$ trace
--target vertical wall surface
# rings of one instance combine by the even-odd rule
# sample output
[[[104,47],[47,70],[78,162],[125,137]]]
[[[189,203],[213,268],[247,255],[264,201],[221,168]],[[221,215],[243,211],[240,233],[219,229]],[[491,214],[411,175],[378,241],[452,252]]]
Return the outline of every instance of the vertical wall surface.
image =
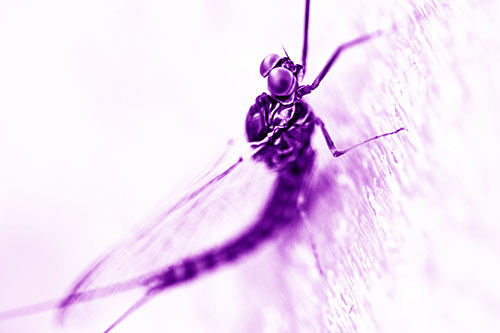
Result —
[[[345,61],[341,60],[333,76],[331,93],[318,96],[321,111],[333,110],[328,126],[333,129],[342,128],[335,137],[345,145],[373,134],[405,126],[408,132],[359,150],[342,160],[330,162],[321,170],[320,189],[329,183],[329,191],[318,199],[317,210],[312,219],[320,222],[311,227],[317,247],[326,299],[323,304],[326,330],[344,332],[451,332],[495,331],[500,292],[496,282],[500,273],[496,263],[500,252],[498,245],[499,229],[498,189],[499,181],[495,166],[499,160],[498,139],[498,75],[499,41],[495,33],[493,13],[498,13],[498,4],[493,2],[474,3],[437,1],[399,3],[380,11],[395,19],[397,29],[395,33],[374,43]]]
[[[305,221],[244,260],[185,286],[164,293],[129,317],[116,331],[271,332],[494,332],[500,307],[499,222],[500,177],[498,173],[500,128],[500,39],[497,35],[500,4],[494,1],[311,1],[310,60],[305,81],[312,81],[336,46],[364,33],[382,29],[387,34],[343,54],[321,86],[307,100],[325,122],[337,146],[343,148],[380,133],[404,127],[409,130],[364,146],[336,160],[330,157],[320,134],[313,139],[318,155]],[[202,172],[230,138],[242,135],[244,117],[254,98],[266,88],[257,71],[261,60],[267,53],[281,53],[283,46],[294,60],[300,60],[304,2],[296,1],[192,1],[187,4],[155,2],[92,1],[78,4],[49,0],[39,4],[27,1],[3,2],[0,11],[0,311],[63,296],[73,281],[88,265],[146,216],[169,193],[183,188],[173,186]],[[0,332],[54,332],[53,311],[0,322]],[[103,330],[89,315],[76,326],[56,328],[63,332]]]

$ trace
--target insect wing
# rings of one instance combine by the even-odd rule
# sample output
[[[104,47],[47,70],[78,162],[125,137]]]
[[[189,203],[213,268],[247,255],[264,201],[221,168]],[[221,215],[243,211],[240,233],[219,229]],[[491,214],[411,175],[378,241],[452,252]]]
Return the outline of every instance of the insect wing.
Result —
[[[76,313],[88,312],[94,303],[102,304],[93,300],[121,293],[135,288],[135,300],[147,291],[146,280],[185,258],[215,247],[236,236],[255,221],[268,197],[276,176],[266,168],[263,163],[257,163],[250,159],[240,162],[226,163],[239,160],[226,156],[219,160],[213,171],[200,178],[197,189],[189,192],[178,201],[169,205],[130,237],[117,245],[99,259],[77,280],[66,298],[60,305],[61,309],[59,319],[64,322],[73,320]],[[111,315],[107,319],[112,321],[131,304],[119,304],[120,309],[103,309]]]

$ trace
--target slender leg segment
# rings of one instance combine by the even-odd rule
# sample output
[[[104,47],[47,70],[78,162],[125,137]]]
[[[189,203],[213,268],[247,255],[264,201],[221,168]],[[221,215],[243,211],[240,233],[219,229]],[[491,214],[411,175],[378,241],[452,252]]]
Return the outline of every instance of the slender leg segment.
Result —
[[[363,43],[368,41],[373,38],[380,36],[383,33],[380,31],[376,31],[376,32],[369,34],[364,35],[357,38],[341,45],[337,48],[328,61],[324,67],[316,78],[311,86],[311,90],[316,89],[327,74],[335,62],[343,51],[352,47]]]
[[[335,145],[328,132],[324,123],[321,119],[316,117],[315,122],[316,120],[316,125],[320,126],[321,130],[326,142],[329,149],[334,157],[339,157],[352,150],[371,141],[373,141],[383,137],[395,134],[403,130],[407,130],[403,127],[398,129],[394,131],[378,135],[365,140],[348,148],[343,150],[338,150]]]
[[[305,12],[304,33],[304,38],[303,42],[302,59],[303,72],[305,75],[306,71],[306,67],[308,48],[308,38],[309,22],[310,4],[310,0],[306,0],[305,5]]]
[[[311,85],[306,85],[302,86],[297,90],[297,94],[298,98],[302,98],[304,96],[309,94],[318,87],[321,82],[328,73],[331,68],[340,55],[343,51],[357,45],[361,44],[370,40],[373,38],[381,36],[384,33],[380,30],[373,33],[364,35],[357,38],[341,45],[337,48],[328,61],[324,67]],[[307,55],[307,37],[304,41],[304,46],[303,55],[304,57],[304,51]],[[308,8],[309,0],[307,0],[306,5],[306,18],[308,21]],[[308,28],[307,22],[305,31]],[[304,58],[302,63],[305,64]]]
[[[305,206],[305,200],[306,192],[310,190],[310,181],[309,179],[305,185],[305,189],[302,190],[299,196],[297,204],[301,219],[305,226],[313,254],[315,260],[316,268],[319,274],[324,277],[324,271],[321,264],[318,253],[316,245],[313,238],[312,233],[310,230],[310,225]]]

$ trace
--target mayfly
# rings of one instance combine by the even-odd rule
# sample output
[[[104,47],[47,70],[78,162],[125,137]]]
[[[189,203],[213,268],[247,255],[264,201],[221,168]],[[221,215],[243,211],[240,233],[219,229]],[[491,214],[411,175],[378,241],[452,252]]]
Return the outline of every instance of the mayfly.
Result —
[[[318,88],[340,55],[347,50],[382,35],[381,31],[361,36],[339,46],[334,52],[311,84],[301,84],[307,68],[310,0],[305,0],[305,17],[301,64],[295,63],[284,50],[284,56],[270,54],[264,58],[260,66],[260,74],[267,80],[268,92],[260,94],[248,111],[245,122],[246,134],[251,153],[247,156],[241,156],[226,169],[161,213],[148,225],[127,241],[120,244],[102,257],[75,282],[67,296],[57,304],[60,320],[65,321],[74,306],[134,289],[141,290],[141,297],[107,327],[105,332],[110,331],[153,297],[172,287],[185,283],[227,264],[237,261],[277,235],[281,231],[298,223],[307,214],[305,202],[308,195],[308,185],[315,160],[315,152],[310,143],[315,128],[319,128],[329,150],[334,158],[340,157],[355,148],[374,140],[401,132],[404,128],[372,137],[346,149],[337,149],[323,121],[315,114],[304,98]],[[195,243],[188,253],[182,254],[177,248],[189,246],[176,239],[182,231],[190,233],[192,221],[203,225],[203,220],[217,217],[206,215],[206,208],[221,200],[223,184],[230,184],[246,171],[258,165],[274,175],[272,189],[263,206],[257,214],[253,212],[250,225],[227,239],[201,245]],[[23,313],[23,309],[0,314],[0,318],[12,317]],[[111,280],[118,276],[120,281]],[[170,258],[172,252],[177,258]]]

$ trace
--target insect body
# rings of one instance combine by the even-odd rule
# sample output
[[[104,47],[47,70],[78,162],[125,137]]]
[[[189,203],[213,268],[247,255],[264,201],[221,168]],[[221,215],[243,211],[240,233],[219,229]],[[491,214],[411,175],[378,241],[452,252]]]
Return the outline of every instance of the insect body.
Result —
[[[265,93],[257,97],[256,102],[249,110],[246,122],[247,136],[256,151],[253,155],[254,160],[265,163],[269,169],[274,170],[278,174],[269,200],[252,225],[236,237],[220,245],[201,253],[185,258],[179,262],[169,266],[163,270],[120,283],[109,290],[96,290],[97,294],[81,288],[92,275],[92,269],[74,288],[63,302],[58,306],[63,310],[72,305],[97,297],[101,297],[106,294],[141,286],[146,287],[145,296],[107,329],[110,330],[137,308],[150,298],[168,288],[190,280],[223,264],[235,261],[269,239],[283,228],[299,221],[301,217],[301,200],[304,195],[305,185],[313,165],[315,153],[309,144],[315,126],[315,117],[309,105],[297,97],[297,89],[289,89],[288,95],[274,97]],[[241,160],[218,176],[214,180],[221,178],[238,166]],[[292,77],[292,84],[301,70],[301,66],[297,66],[297,70]],[[292,63],[289,59],[285,58],[278,63]]]
[[[345,150],[337,150],[322,120],[313,113],[312,109],[303,98],[317,88],[339,56],[344,50],[381,35],[380,32],[363,36],[342,45],[336,49],[312,84],[304,85],[299,84],[306,71],[308,40],[309,0],[306,0],[304,39],[302,58],[302,65],[296,64],[287,56],[283,57],[272,54],[263,59],[260,68],[260,73],[268,82],[269,93],[261,93],[248,111],[245,124],[247,138],[253,150],[252,159],[263,164],[277,175],[269,198],[260,213],[255,216],[252,224],[235,236],[192,255],[188,255],[173,263],[163,264],[156,268],[150,268],[148,273],[137,274],[118,283],[97,284],[105,273],[119,267],[116,262],[128,267],[139,261],[138,256],[147,255],[147,251],[156,246],[157,241],[158,225],[172,223],[182,225],[182,220],[195,213],[186,207],[184,213],[172,218],[178,210],[198,197],[204,192],[214,188],[218,182],[234,172],[244,162],[242,157],[226,170],[161,214],[154,222],[153,226],[143,235],[110,252],[90,268],[74,285],[70,292],[57,306],[63,319],[70,306],[134,288],[143,288],[144,296],[131,307],[105,331],[109,331],[152,297],[168,288],[193,279],[222,265],[237,260],[277,234],[280,230],[299,221],[304,213],[302,205],[307,188],[307,183],[314,163],[315,153],[311,146],[311,138],[316,126],[319,127],[329,149],[334,157],[338,157],[358,146],[381,137],[397,133],[403,129],[375,136]],[[22,315],[30,312],[21,310],[11,312],[10,317]],[[130,248],[138,249],[128,257],[124,255],[124,251],[134,252]],[[162,244],[158,250],[166,251]],[[10,314],[0,314],[0,318]]]
[[[315,126],[319,126],[333,156],[338,157],[358,146],[381,137],[394,134],[403,129],[373,137],[345,150],[337,150],[321,119],[314,115],[310,106],[301,98],[316,88],[343,48],[365,41],[372,36],[364,36],[339,48],[313,85],[298,86],[298,82],[303,72],[303,66],[294,64],[288,57],[281,58],[273,54],[266,57],[261,64],[261,75],[268,78],[268,86],[270,94],[264,93],[257,97],[255,104],[251,106],[246,118],[246,135],[251,145],[256,151],[251,157],[255,160],[266,164],[268,168],[278,173],[270,198],[256,221],[237,237],[203,253],[187,258],[176,264],[167,267],[164,271],[143,277],[137,281],[129,281],[132,286],[139,284],[148,287],[145,296],[109,327],[111,329],[149,298],[171,286],[190,280],[203,273],[210,271],[223,264],[234,261],[246,254],[270,238],[280,230],[299,221],[304,214],[302,206],[308,177],[314,163],[315,153],[310,144]],[[80,297],[86,295],[79,293],[79,284],[60,306],[64,308],[76,302],[81,302]],[[230,172],[242,159],[225,172]]]

